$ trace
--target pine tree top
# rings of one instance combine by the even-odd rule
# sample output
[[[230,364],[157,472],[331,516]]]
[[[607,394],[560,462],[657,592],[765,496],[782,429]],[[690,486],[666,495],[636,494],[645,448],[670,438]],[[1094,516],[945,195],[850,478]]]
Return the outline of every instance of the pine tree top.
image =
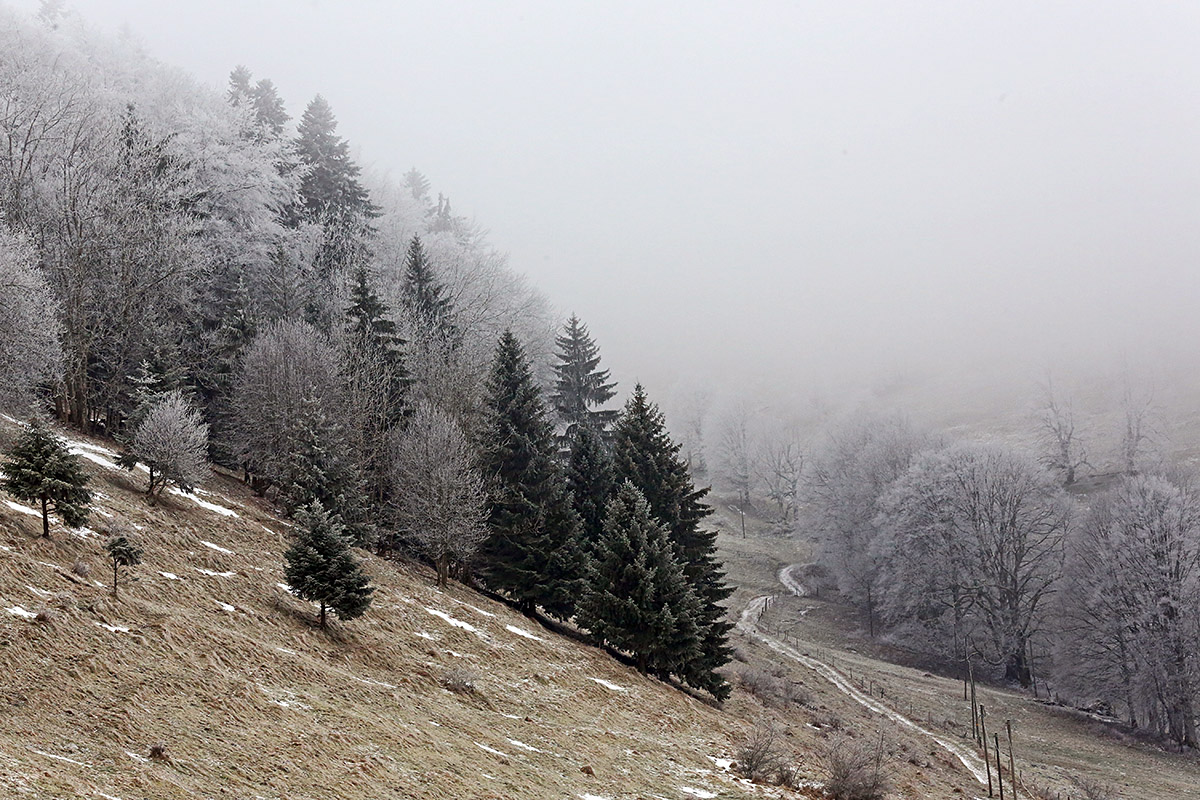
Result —
[[[568,427],[568,434],[573,434],[575,429],[583,424],[602,428],[615,417],[616,411],[593,411],[594,407],[602,405],[615,395],[616,383],[609,380],[610,371],[598,369],[600,361],[599,349],[585,326],[574,313],[565,324],[563,332],[556,337],[558,363],[553,368],[557,376],[553,401],[556,409]]]
[[[309,169],[301,181],[300,191],[305,208],[312,219],[319,219],[329,213],[370,217],[378,216],[379,210],[370,202],[368,192],[358,181],[360,169],[349,156],[349,142],[336,134],[337,122],[329,103],[319,93],[307,106],[298,125],[295,143],[296,152],[300,159]]]
[[[403,296],[405,303],[428,333],[435,333],[452,342],[458,335],[453,320],[453,305],[438,280],[419,235],[414,235],[406,252],[404,266],[405,274],[403,286]]]

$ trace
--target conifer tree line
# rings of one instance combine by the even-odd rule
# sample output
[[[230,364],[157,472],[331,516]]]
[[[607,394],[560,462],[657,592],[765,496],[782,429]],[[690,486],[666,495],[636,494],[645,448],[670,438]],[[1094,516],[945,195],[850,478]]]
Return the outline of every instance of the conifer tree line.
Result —
[[[415,168],[396,183],[369,174],[356,164],[329,99],[318,94],[295,119],[272,81],[238,66],[223,93],[200,87],[122,42],[98,36],[69,14],[35,22],[0,8],[0,133],[11,145],[0,157],[0,376],[3,407],[24,414],[49,413],[85,433],[111,437],[125,450],[121,464],[149,468],[148,498],[194,487],[210,464],[230,470],[301,523],[288,554],[289,583],[297,594],[349,619],[367,610],[371,593],[345,545],[428,559],[443,584],[452,577],[479,582],[525,609],[587,624],[598,639],[631,655],[644,670],[676,677],[721,697],[728,691],[714,670],[728,659],[722,601],[728,594],[702,521],[708,511],[656,409],[639,386],[623,413],[604,407],[616,389],[583,322],[573,316],[559,333],[545,298],[511,271],[478,225],[456,213]],[[71,458],[32,427],[26,455],[46,468],[40,478],[13,468],[13,487],[71,522],[86,503],[86,490],[71,481]],[[639,566],[633,595],[617,561],[631,555]],[[653,630],[652,643],[633,634]]]

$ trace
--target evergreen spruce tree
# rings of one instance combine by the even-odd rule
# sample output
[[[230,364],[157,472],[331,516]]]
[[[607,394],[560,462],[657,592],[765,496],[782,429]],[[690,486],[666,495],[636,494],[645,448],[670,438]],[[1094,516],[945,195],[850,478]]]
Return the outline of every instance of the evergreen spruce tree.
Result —
[[[254,86],[252,90],[248,90],[255,112],[256,119],[261,129],[273,140],[280,138],[287,124],[291,118],[286,112],[286,107],[273,82],[265,78],[258,81]]]
[[[314,502],[298,513],[297,539],[285,553],[285,577],[293,591],[303,599],[320,604],[319,620],[322,627],[326,627],[326,613],[328,608],[345,620],[357,618],[368,610],[374,590],[352,553],[339,516],[331,515],[320,503]]]
[[[445,289],[438,281],[419,237],[414,235],[406,254],[403,293],[404,302],[426,335],[437,336],[448,342],[456,343],[458,338],[452,303],[445,293]]]
[[[588,554],[603,534],[605,508],[614,488],[611,457],[599,434],[589,426],[583,426],[577,432],[571,443],[571,448],[567,471],[567,487],[573,499],[573,505],[581,523],[581,539],[583,551]]]
[[[286,482],[280,486],[280,497],[289,512],[296,513],[315,504],[339,516],[338,526],[346,531],[358,546],[369,546],[374,532],[368,522],[362,503],[362,477],[352,459],[342,426],[327,416],[315,401],[305,400],[298,415],[299,432],[296,449],[291,453]]]
[[[20,500],[39,503],[41,511],[44,537],[49,538],[49,511],[54,510],[68,526],[78,528],[86,523],[92,493],[86,488],[88,478],[81,468],[78,458],[72,455],[65,443],[42,422],[36,420],[25,429],[8,452],[8,457],[0,467],[4,471],[3,489]]]
[[[115,597],[118,593],[118,583],[119,571],[122,567],[129,569],[141,563],[143,549],[130,541],[125,534],[119,534],[107,542],[106,547],[113,568],[113,593]]]
[[[667,525],[676,555],[701,605],[698,621],[701,639],[700,655],[682,676],[690,684],[707,690],[721,701],[728,696],[729,687],[714,670],[728,662],[732,653],[727,637],[733,625],[725,620],[726,610],[720,603],[732,593],[716,558],[716,533],[703,529],[700,524],[713,510],[703,501],[709,490],[694,487],[686,463],[679,458],[680,446],[670,439],[662,412],[650,402],[640,383],[635,388],[614,428],[614,478],[618,481],[629,480],[643,493],[655,518]]]
[[[301,162],[309,169],[301,181],[300,196],[305,213],[310,221],[319,221],[337,212],[368,217],[378,216],[378,210],[371,202],[367,191],[357,179],[361,171],[349,156],[349,143],[336,134],[337,121],[328,102],[318,94],[306,107],[298,127],[295,150]]]
[[[653,518],[646,498],[626,479],[607,506],[603,532],[594,549],[578,610],[578,620],[599,639],[618,649],[633,653],[641,672],[688,674],[691,664],[699,658],[700,634],[696,623],[700,605],[674,556],[666,527]]]
[[[252,75],[248,68],[243,65],[238,65],[230,74],[227,98],[232,105],[239,106],[250,98],[252,93],[250,82]]]
[[[618,411],[596,409],[615,396],[616,382],[609,382],[609,370],[599,370],[600,355],[598,347],[591,337],[586,326],[573,314],[564,327],[563,333],[556,337],[558,363],[554,367],[557,378],[552,399],[559,416],[566,426],[566,435],[571,438],[580,426],[589,426],[603,432],[617,416]]]
[[[553,429],[521,344],[510,330],[500,339],[487,388],[487,415],[482,442],[482,470],[490,484],[489,535],[482,546],[479,572],[489,588],[507,593],[522,611],[530,614],[539,604],[550,614],[564,619],[571,615],[579,587],[578,522],[556,461]]]
[[[409,375],[405,364],[404,341],[398,334],[396,324],[387,317],[388,309],[371,287],[366,269],[359,269],[351,291],[350,304],[346,311],[348,335],[345,345],[344,375],[352,413],[354,449],[364,473],[367,495],[378,510],[388,503],[390,485],[387,446],[391,432],[403,418]]]

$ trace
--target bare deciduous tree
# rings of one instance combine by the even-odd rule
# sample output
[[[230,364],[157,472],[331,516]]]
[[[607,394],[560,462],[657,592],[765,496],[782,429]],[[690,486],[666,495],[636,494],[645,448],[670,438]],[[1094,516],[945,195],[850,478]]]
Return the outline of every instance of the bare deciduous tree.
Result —
[[[1070,402],[1060,402],[1055,395],[1052,384],[1048,381],[1044,388],[1044,397],[1039,413],[1039,421],[1044,450],[1042,461],[1047,467],[1060,475],[1064,486],[1071,486],[1076,482],[1078,469],[1088,463],[1086,450],[1077,432],[1074,411]]]
[[[466,564],[487,535],[485,504],[486,496],[484,480],[474,465],[475,455],[463,431],[451,416],[427,402],[419,402],[411,417],[406,430],[396,438],[392,450],[392,478],[397,520],[401,528],[436,565],[439,586],[446,586],[452,563]]]
[[[717,450],[719,475],[737,493],[739,502],[745,506],[750,505],[757,475],[757,467],[752,438],[750,431],[751,410],[745,402],[737,402],[725,411],[721,418]]]

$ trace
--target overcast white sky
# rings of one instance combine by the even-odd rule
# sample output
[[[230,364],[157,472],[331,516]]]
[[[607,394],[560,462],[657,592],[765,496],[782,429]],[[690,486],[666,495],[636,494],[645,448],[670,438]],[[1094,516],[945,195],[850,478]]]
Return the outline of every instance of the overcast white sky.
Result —
[[[1014,353],[1034,353],[1037,369],[1084,355],[1138,360],[1146,352],[1195,354],[1200,268],[1200,4],[1192,2],[697,2],[393,2],[293,0],[77,0],[74,8],[107,29],[126,23],[153,54],[218,87],[238,63],[277,83],[294,118],[317,91],[327,97],[363,163],[400,174],[414,164],[463,212],[491,228],[493,241],[565,311],[576,311],[591,327],[615,376],[664,386],[690,373],[796,386],[938,362],[981,367]]]

